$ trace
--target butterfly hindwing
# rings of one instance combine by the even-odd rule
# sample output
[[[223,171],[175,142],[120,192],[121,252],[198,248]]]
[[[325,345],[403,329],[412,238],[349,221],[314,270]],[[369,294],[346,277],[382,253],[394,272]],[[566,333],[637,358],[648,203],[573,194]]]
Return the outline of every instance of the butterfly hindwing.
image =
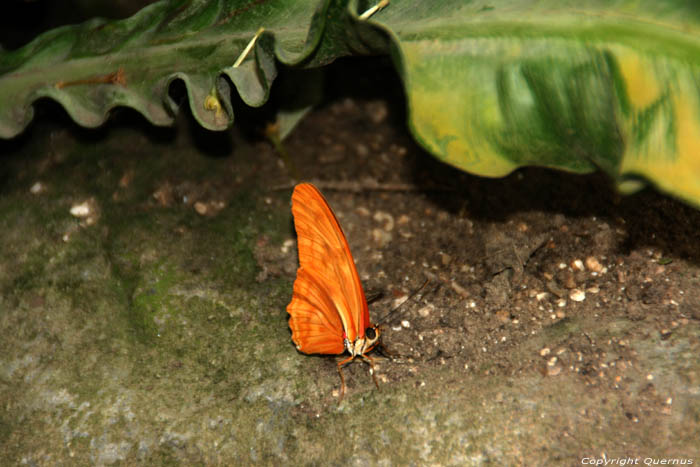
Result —
[[[292,331],[292,338],[300,351],[311,354],[315,353],[324,354],[339,354],[344,351],[343,338],[343,325],[338,312],[330,313],[325,310],[332,310],[334,306],[330,298],[311,274],[304,269],[299,268],[294,286],[293,297],[287,309],[290,314],[289,325]]]

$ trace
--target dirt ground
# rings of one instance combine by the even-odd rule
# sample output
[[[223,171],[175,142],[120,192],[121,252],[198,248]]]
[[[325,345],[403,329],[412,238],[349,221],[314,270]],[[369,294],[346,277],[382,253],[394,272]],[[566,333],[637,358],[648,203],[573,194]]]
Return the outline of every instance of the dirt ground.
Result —
[[[406,396],[416,414],[440,405],[443,421],[410,435],[438,439],[449,431],[450,414],[484,388],[484,399],[469,406],[471,424],[502,407],[508,418],[501,420],[504,432],[532,431],[542,435],[495,435],[477,444],[478,456],[455,457],[453,451],[472,451],[458,442],[410,457],[414,465],[503,463],[580,465],[583,460],[622,457],[699,461],[700,388],[700,212],[650,189],[625,197],[618,195],[611,180],[602,174],[576,175],[536,168],[522,169],[501,180],[468,175],[441,163],[419,148],[406,129],[406,111],[399,81],[386,59],[344,60],[328,68],[326,97],[283,144],[289,156],[286,161],[261,134],[276,102],[258,111],[240,111],[235,132],[209,134],[184,117],[174,130],[153,129],[129,112],[116,116],[104,130],[77,130],[52,104],[27,136],[2,144],[2,197],[26,196],[28,210],[36,197],[26,193],[39,180],[49,187],[53,176],[68,177],[72,187],[94,184],[110,187],[93,199],[97,237],[109,238],[117,228],[106,222],[116,212],[137,212],[161,226],[163,215],[196,220],[168,224],[175,238],[195,237],[246,197],[253,209],[239,216],[270,218],[266,228],[252,228],[244,236],[250,244],[252,289],[272,315],[271,321],[250,315],[256,326],[274,326],[280,354],[296,363],[291,376],[303,371],[312,383],[295,385],[284,413],[311,431],[359,411],[367,404],[399,404]],[[349,392],[339,408],[336,357],[308,357],[293,350],[284,312],[298,263],[288,202],[296,174],[319,187],[334,210],[347,237],[366,291],[384,294],[369,306],[373,321],[382,321],[384,352],[375,352],[380,390],[376,390],[364,364],[355,362],[345,369]],[[33,279],[14,270],[23,260],[3,254],[3,333],[8,337],[2,382],[5,411],[1,441],[14,458],[44,465],[66,457],[35,457],[37,437],[16,427],[13,416],[32,417],[29,402],[19,402],[9,387],[21,375],[7,366],[23,357],[16,351],[21,310],[43,306],[47,290],[22,289]],[[219,252],[202,243],[192,243],[202,250],[181,261],[192,276],[209,269]],[[90,156],[91,166],[60,149],[77,143],[112,148],[113,154]],[[167,459],[212,463],[233,459],[174,449]],[[125,463],[164,458],[139,456],[135,447],[122,456],[85,458],[91,463]],[[373,464],[382,461],[381,451],[372,450],[364,457],[336,454],[327,459],[340,463]],[[159,378],[189,366],[186,352],[159,369]],[[515,423],[509,410],[518,398],[536,401],[519,407],[532,420]],[[51,200],[67,206],[80,197],[52,191]],[[111,268],[138,274],[120,259],[107,255]],[[87,231],[89,217],[76,220],[71,232]],[[427,280],[427,285],[397,310],[389,313]],[[274,450],[262,463],[286,459]],[[241,389],[226,400],[243,401],[245,392]],[[366,419],[364,423],[381,426],[388,420]],[[197,346],[216,346],[200,335]],[[307,452],[294,434],[298,455]],[[235,299],[217,297],[230,309]],[[230,367],[216,384],[226,385]],[[143,285],[137,285],[130,295],[137,298]],[[403,463],[402,458],[389,456],[389,463]],[[398,423],[413,426],[408,415]],[[68,230],[62,223],[52,235]],[[197,156],[157,154],[187,152]],[[325,459],[318,452],[306,460]],[[227,404],[222,395],[213,406]],[[134,232],[136,243],[147,236]],[[548,422],[536,421],[546,412]]]
[[[697,329],[700,314],[699,236],[700,212],[650,190],[626,198],[617,194],[610,179],[601,174],[581,176],[535,168],[523,169],[503,179],[487,179],[464,174],[427,156],[404,130],[405,110],[396,95],[399,82],[392,82],[379,89],[360,91],[359,98],[337,96],[304,121],[286,144],[303,179],[313,181],[324,192],[344,228],[366,289],[385,291],[387,299],[371,306],[375,321],[428,279],[429,283],[421,294],[391,316],[384,343],[412,365],[458,368],[470,371],[513,375],[523,372],[541,372],[545,378],[572,371],[592,391],[627,391],[632,380],[644,379],[629,340],[667,340],[686,326]],[[644,391],[633,396],[627,408],[620,408],[630,420],[671,410],[669,401],[656,391],[650,377]],[[512,349],[536,334],[555,329],[551,342],[531,355],[513,355]],[[612,328],[623,320],[627,329],[619,336],[596,340],[573,322],[593,320],[599,328]],[[384,379],[411,379],[404,366],[382,365]],[[284,175],[269,173],[269,178],[285,185]],[[259,261],[265,270],[267,257],[259,251]]]

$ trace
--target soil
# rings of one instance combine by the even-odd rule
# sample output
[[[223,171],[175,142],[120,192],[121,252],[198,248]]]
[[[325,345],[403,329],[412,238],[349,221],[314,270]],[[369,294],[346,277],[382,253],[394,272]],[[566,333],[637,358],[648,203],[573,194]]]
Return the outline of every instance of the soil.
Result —
[[[467,175],[440,163],[420,149],[404,129],[405,113],[401,100],[385,100],[401,84],[395,80],[378,89],[361,91],[360,97],[337,97],[307,118],[285,144],[298,170],[324,192],[344,228],[366,289],[384,290],[387,299],[372,306],[374,319],[389,320],[385,336],[386,347],[417,367],[432,366],[508,375],[537,371],[548,377],[570,371],[596,391],[625,390],[625,383],[637,369],[636,353],[629,345],[630,340],[669,339],[679,328],[697,328],[700,317],[700,244],[697,240],[700,212],[649,190],[625,198],[617,194],[611,180],[602,174],[576,175],[535,168],[522,169],[503,179],[489,179]],[[514,357],[512,350],[535,335],[551,329],[557,330],[548,344],[531,355]],[[653,389],[635,398],[629,417],[636,418],[639,406],[664,412],[669,407]],[[592,339],[580,322],[592,322],[604,329],[622,321],[628,324],[623,334],[605,339]],[[402,366],[382,365],[382,376],[388,380],[413,378]],[[425,280],[429,281],[416,297],[391,314],[386,312],[418,289]],[[271,179],[283,180],[284,176],[269,174]]]
[[[51,235],[23,239],[39,250],[47,238],[88,234],[106,249],[86,262],[103,261],[125,284],[128,277],[136,281],[115,316],[127,316],[147,290],[161,290],[141,277],[146,266],[166,260],[167,243],[191,241],[177,260],[174,286],[191,306],[197,289],[207,319],[187,315],[191,323],[225,326],[251,359],[260,351],[227,321],[218,322],[217,305],[235,311],[234,287],[248,288],[259,303],[240,323],[279,350],[276,358],[295,362],[278,370],[293,383],[279,383],[279,373],[267,374],[263,364],[240,378],[218,339],[195,333],[197,348],[206,348],[198,374],[216,381],[195,390],[213,412],[249,405],[257,424],[277,419],[287,434],[280,449],[269,443],[201,449],[195,434],[185,442],[157,442],[143,455],[136,438],[127,438],[129,448],[110,457],[88,443],[76,452],[83,461],[106,464],[171,460],[208,463],[293,461],[344,463],[482,464],[573,464],[604,458],[672,459],[699,462],[700,388],[700,212],[650,189],[622,197],[605,174],[577,175],[537,168],[524,168],[502,179],[486,179],[446,166],[422,150],[410,136],[400,82],[387,59],[341,60],[327,69],[325,98],[283,143],[287,160],[261,135],[281,95],[257,112],[239,108],[236,130],[216,135],[197,128],[184,111],[175,130],[154,129],[126,110],[101,130],[77,130],[53,105],[44,102],[45,114],[23,138],[2,144],[2,197],[26,203],[23,210],[44,209],[58,202],[64,211],[86,198],[92,217],[50,222]],[[381,322],[383,350],[374,352],[380,389],[375,389],[365,364],[356,361],[345,368],[348,392],[339,406],[336,357],[305,356],[293,349],[285,313],[297,264],[289,198],[297,176],[318,186],[334,210],[347,236],[365,291],[383,293],[370,307],[373,321]],[[10,458],[44,464],[68,460],[66,448],[51,457],[37,448],[40,433],[54,433],[49,425],[32,434],[17,427],[14,416],[32,420],[32,405],[9,388],[24,373],[7,369],[22,358],[20,312],[44,307],[60,286],[42,272],[20,276],[22,261],[6,251],[2,258],[3,335],[8,336],[3,364],[4,449]],[[163,359],[163,365],[139,377],[139,384],[122,383],[135,394],[155,390],[197,362],[195,346]],[[224,236],[239,235],[252,255],[251,263],[221,263],[228,250],[217,245],[218,231]],[[148,229],[128,224],[136,212],[174,236],[167,240],[149,238]],[[155,368],[161,344],[150,344],[149,323],[127,332],[144,334],[140,344]],[[83,160],[66,149],[83,145],[102,148]],[[97,393],[75,391],[74,407],[87,400],[98,407]],[[167,336],[168,322],[157,311],[153,313],[159,336]],[[19,244],[6,220],[4,245]],[[115,248],[139,252],[136,260],[121,259]],[[49,195],[27,193],[39,180]],[[245,389],[261,383],[261,399]],[[259,381],[274,381],[285,388],[272,390]],[[100,431],[93,425],[84,436],[97,439]],[[51,358],[46,346],[31,358]],[[196,416],[182,414],[181,424],[194,423]],[[158,440],[157,425],[142,429]],[[414,439],[430,440],[430,448],[414,443]],[[233,222],[248,229],[230,233]],[[49,413],[57,424],[67,415]],[[63,335],[60,342],[85,339]],[[213,353],[220,362],[205,366]],[[113,233],[133,229],[133,237]],[[268,429],[255,425],[260,437]]]

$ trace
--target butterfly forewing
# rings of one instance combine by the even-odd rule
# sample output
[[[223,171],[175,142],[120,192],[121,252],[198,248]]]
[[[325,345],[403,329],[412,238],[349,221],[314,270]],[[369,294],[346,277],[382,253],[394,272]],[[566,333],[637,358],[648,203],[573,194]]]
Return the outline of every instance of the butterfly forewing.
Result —
[[[369,314],[364,294],[347,242],[338,222],[324,198],[314,186],[309,184],[300,184],[295,188],[292,198],[292,208],[297,235],[300,266],[294,286],[293,297],[287,309],[290,315],[289,322],[293,339],[299,349],[307,353],[342,353],[344,349],[342,335],[344,330],[351,342],[358,337],[363,337],[366,328],[369,324]]]

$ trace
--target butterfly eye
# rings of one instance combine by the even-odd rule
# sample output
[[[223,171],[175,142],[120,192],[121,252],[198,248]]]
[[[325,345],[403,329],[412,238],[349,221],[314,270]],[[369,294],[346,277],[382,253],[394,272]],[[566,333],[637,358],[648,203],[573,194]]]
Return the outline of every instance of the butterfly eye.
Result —
[[[369,340],[374,340],[376,337],[376,331],[374,327],[369,327],[365,330],[365,334],[366,336]]]

